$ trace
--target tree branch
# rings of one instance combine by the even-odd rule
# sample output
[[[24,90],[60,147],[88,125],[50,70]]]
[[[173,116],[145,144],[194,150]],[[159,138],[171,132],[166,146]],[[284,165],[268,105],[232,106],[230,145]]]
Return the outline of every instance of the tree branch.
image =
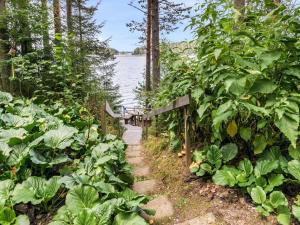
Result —
[[[131,3],[128,4],[128,5],[138,10],[146,15],[147,15],[147,12],[140,8],[136,6]]]

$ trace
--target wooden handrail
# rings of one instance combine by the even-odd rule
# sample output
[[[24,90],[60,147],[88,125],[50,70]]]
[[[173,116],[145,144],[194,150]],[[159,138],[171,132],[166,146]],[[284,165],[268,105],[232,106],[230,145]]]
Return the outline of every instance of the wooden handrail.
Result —
[[[190,166],[192,159],[191,143],[190,134],[191,125],[190,122],[190,115],[189,106],[191,103],[191,99],[189,95],[185,95],[187,96],[180,97],[173,101],[168,105],[167,106],[156,109],[143,116],[143,129],[145,126],[145,135],[147,139],[148,133],[148,121],[150,120],[151,123],[151,118],[154,117],[156,118],[156,122],[157,124],[158,115],[172,111],[176,109],[184,108],[184,124],[185,142],[186,158],[186,162],[187,166]],[[156,126],[156,133],[158,134],[157,130],[158,130]]]
[[[185,95],[187,96],[180,97],[173,101],[168,105],[164,107],[159,108],[152,111],[145,115],[144,119],[148,119],[150,118],[164,113],[169,112],[176,109],[184,107],[189,105],[191,101],[189,95]]]
[[[118,119],[116,118],[121,118],[122,117],[121,114],[118,114],[114,113],[110,106],[110,105],[106,100],[105,105],[105,112],[113,118]]]
[[[101,111],[101,115],[100,113],[101,119],[101,125],[103,133],[106,135],[107,131],[106,124],[106,114],[107,114],[114,119],[118,119],[122,118],[121,114],[118,114],[114,113],[110,106],[110,104],[106,101],[102,104]],[[121,128],[120,126],[118,127],[119,135],[121,134]]]

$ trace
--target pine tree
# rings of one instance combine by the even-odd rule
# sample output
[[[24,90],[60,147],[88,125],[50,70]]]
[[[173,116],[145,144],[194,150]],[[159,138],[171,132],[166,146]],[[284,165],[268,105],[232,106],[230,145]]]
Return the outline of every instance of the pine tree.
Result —
[[[153,88],[155,89],[159,86],[160,80],[160,66],[159,62],[160,52],[160,46],[159,42],[160,40],[160,36],[159,34],[160,30],[159,17],[160,19],[159,10],[159,0],[152,0],[152,48],[152,66]]]
[[[49,31],[49,27],[48,16],[49,18],[48,11],[47,0],[41,0],[42,17],[43,29],[43,46],[45,55],[50,54],[51,49],[50,42]]]
[[[148,8],[149,4],[147,0],[134,0],[129,4],[140,11],[145,14],[146,17],[151,14],[151,38],[152,66],[153,64],[152,73],[153,87],[157,87],[159,85],[160,77],[159,54],[160,56],[159,47],[159,43],[160,33],[169,33],[179,28],[176,25],[188,17],[191,7],[185,7],[183,3],[179,4],[174,2],[170,0],[150,0],[151,4],[151,13],[150,14]],[[127,25],[132,32],[141,32],[140,40],[142,43],[149,38],[149,34],[147,32],[148,25],[147,24],[147,19],[143,19],[142,21],[132,21],[129,23]],[[149,66],[148,59],[146,56],[146,65]],[[146,75],[147,73],[148,67],[146,67]],[[149,48],[148,44],[145,45]],[[145,77],[148,79],[148,76]]]
[[[5,0],[0,0],[0,68],[1,82],[1,86],[2,90],[7,90],[7,79],[8,81],[7,75],[8,77],[7,70],[7,65],[5,61],[7,60],[9,50],[8,39],[8,35],[6,18],[5,14],[6,2]]]
[[[146,43],[146,63],[145,78],[146,76],[145,82],[146,92],[150,92],[151,90],[151,39],[152,17],[152,0],[147,0],[147,18]],[[146,105],[148,105],[148,101],[147,100]]]

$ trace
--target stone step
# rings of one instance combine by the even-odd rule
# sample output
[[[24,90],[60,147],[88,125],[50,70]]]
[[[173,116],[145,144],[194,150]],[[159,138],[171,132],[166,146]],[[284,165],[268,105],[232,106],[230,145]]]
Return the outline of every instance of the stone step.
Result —
[[[134,165],[142,165],[140,166],[144,165],[144,158],[142,157],[129,157],[131,158],[127,158],[128,163]]]
[[[216,218],[214,214],[213,213],[209,213],[203,216],[197,217],[193,219],[186,221],[182,223],[174,224],[177,225],[214,225],[216,222]]]
[[[134,167],[133,171],[133,175],[137,177],[142,177],[149,176],[150,174],[150,168],[147,166],[138,166]]]
[[[141,151],[133,150],[127,150],[126,152],[126,156],[127,158],[136,157],[141,157],[142,156],[142,152]]]
[[[157,181],[155,180],[144,180],[146,181],[141,181],[134,183],[133,188],[134,191],[140,194],[149,194],[154,192],[157,186]]]
[[[156,213],[155,215],[150,217],[152,220],[157,221],[169,218],[170,217],[174,214],[174,211],[172,203],[170,202],[166,196],[159,196],[154,199],[146,204],[143,208],[152,209],[156,211]]]

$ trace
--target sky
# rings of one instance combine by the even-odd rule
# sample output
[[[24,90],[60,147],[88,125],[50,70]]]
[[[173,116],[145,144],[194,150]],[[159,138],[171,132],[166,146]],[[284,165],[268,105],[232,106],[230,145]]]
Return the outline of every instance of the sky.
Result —
[[[135,9],[128,5],[131,0],[102,0],[102,1],[96,14],[96,19],[98,23],[105,22],[105,25],[103,29],[102,39],[110,39],[110,46],[120,51],[132,51],[139,46],[138,39],[139,33],[131,33],[126,25],[126,24],[132,20],[137,20],[143,18],[143,13]],[[184,29],[187,25],[189,21],[184,21],[178,30],[169,35],[163,37],[170,41],[177,41],[190,40],[192,37],[190,31],[184,31]],[[175,0],[175,2],[183,2],[187,5],[191,5],[200,0]],[[98,1],[96,0],[90,0],[91,5],[92,4]]]

